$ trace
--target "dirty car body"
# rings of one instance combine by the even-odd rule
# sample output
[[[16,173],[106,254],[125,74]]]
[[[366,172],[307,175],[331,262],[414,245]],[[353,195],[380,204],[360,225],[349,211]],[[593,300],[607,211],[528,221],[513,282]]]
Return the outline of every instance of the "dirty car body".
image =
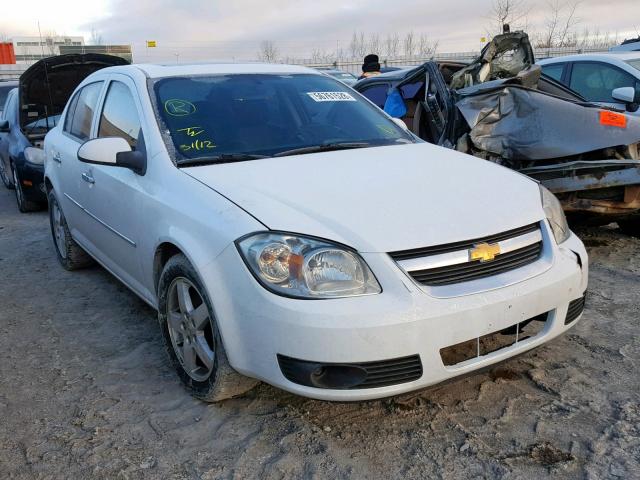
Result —
[[[389,109],[388,100],[394,91],[400,93],[407,109],[402,118],[413,133],[432,143],[453,148],[512,168],[539,180],[561,199],[565,211],[595,223],[607,223],[614,220],[637,222],[640,211],[640,121],[636,118],[586,102],[580,95],[541,73],[537,66],[526,33],[517,32],[498,36],[483,51],[479,58],[468,65],[461,64],[428,62],[412,70],[388,74],[358,82],[354,88],[383,108]]]
[[[218,400],[217,389],[233,375],[217,374],[226,363],[241,377],[261,380],[299,395],[328,400],[363,400],[393,395],[426,387],[495,363],[548,342],[575,325],[583,308],[588,274],[587,256],[581,241],[569,231],[557,199],[524,176],[477,158],[419,141],[343,83],[307,68],[272,64],[167,66],[135,65],[106,69],[89,76],[77,89],[58,126],[46,136],[46,177],[51,201],[69,229],[53,236],[57,249],[82,248],[158,311],[159,324],[178,375],[193,394],[208,401]],[[92,106],[93,118],[88,142],[64,130],[75,98],[96,85],[103,92]],[[117,112],[129,111],[122,122],[108,110],[114,92],[132,99]],[[174,288],[189,280],[182,299]],[[195,316],[203,334],[192,335]],[[140,160],[135,170],[123,161]],[[52,232],[60,231],[52,214]],[[181,301],[187,313],[177,314]]]

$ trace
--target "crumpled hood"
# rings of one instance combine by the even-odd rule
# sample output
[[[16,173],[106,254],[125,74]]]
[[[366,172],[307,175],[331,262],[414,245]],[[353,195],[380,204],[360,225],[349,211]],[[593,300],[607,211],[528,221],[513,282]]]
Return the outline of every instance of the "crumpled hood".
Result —
[[[462,153],[425,143],[319,153],[236,163],[183,168],[184,172],[227,197],[271,229],[317,236],[346,244],[362,252],[387,252],[436,245],[485,236],[530,224],[544,218],[538,185],[526,177],[500,166]]]

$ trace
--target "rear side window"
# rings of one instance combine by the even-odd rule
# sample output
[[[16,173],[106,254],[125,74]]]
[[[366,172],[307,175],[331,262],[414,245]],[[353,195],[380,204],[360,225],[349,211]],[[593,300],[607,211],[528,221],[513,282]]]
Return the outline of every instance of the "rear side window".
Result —
[[[609,102],[618,102],[611,95],[614,89],[622,87],[635,87],[636,80],[632,76],[620,69],[603,63],[575,63],[572,68],[570,88],[576,91],[590,101]]]
[[[123,83],[116,81],[112,81],[109,87],[100,119],[98,137],[120,137],[125,139],[131,147],[135,149],[141,128],[141,124],[133,97],[128,87]]]
[[[82,88],[73,99],[65,120],[64,130],[80,140],[87,140],[90,136],[92,120],[96,107],[99,95],[102,88],[103,82],[97,82],[88,85]]]
[[[552,65],[546,65],[542,66],[542,73],[550,77],[559,82],[561,82],[564,68],[564,64],[554,64]]]
[[[387,98],[387,93],[389,89],[389,84],[379,84],[371,87],[367,88],[360,92],[363,95],[380,108],[384,108],[385,103]]]

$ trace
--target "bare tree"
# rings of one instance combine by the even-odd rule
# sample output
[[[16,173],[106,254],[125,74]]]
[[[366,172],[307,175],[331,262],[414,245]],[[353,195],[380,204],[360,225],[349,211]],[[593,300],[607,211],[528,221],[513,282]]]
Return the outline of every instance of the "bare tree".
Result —
[[[400,38],[398,33],[394,33],[387,35],[384,41],[384,52],[387,57],[396,57],[399,55],[400,47]]]
[[[89,44],[92,45],[102,45],[103,43],[103,38],[101,34],[96,30],[92,27],[89,40]]]
[[[312,62],[320,64],[328,63],[332,63],[334,60],[334,55],[330,52],[320,49],[315,49],[312,51],[311,58]]]
[[[425,34],[420,34],[418,39],[417,48],[418,54],[422,57],[428,57],[432,58],[435,54],[437,50],[439,43],[437,40],[433,41]]]
[[[371,53],[379,55],[381,54],[382,46],[382,42],[381,42],[379,34],[375,33],[369,36],[368,47],[368,52]]]
[[[403,43],[403,47],[404,55],[409,57],[415,55],[416,44],[415,39],[415,35],[413,31],[408,31],[405,36]]]
[[[354,31],[351,41],[349,45],[349,50],[352,58],[362,58],[366,53],[367,46],[366,44],[364,31],[359,33]]]
[[[545,28],[540,39],[536,42],[536,46],[540,48],[549,48],[575,46],[577,36],[575,32],[575,27],[580,23],[580,19],[576,15],[576,11],[582,0],[576,0],[571,2],[567,2],[563,0],[548,0],[547,3],[548,12],[545,24]]]
[[[279,55],[279,51],[277,47],[273,41],[269,40],[263,40],[260,45],[260,49],[258,53],[258,58],[262,61],[269,63],[273,63],[277,62]]]
[[[526,30],[528,21],[527,19],[530,9],[526,0],[493,0],[489,15],[490,25],[487,32],[492,36],[503,32],[503,25],[508,24],[512,30]]]

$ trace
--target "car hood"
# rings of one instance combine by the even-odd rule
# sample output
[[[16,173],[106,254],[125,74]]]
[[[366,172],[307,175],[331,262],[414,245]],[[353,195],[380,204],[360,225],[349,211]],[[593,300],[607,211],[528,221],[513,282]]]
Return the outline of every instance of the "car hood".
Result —
[[[45,117],[50,117],[61,114],[70,96],[75,89],[87,76],[96,71],[106,67],[129,64],[127,60],[112,55],[93,53],[85,54],[71,54],[59,55],[45,58],[33,64],[20,76],[19,83],[20,121],[21,127]]]
[[[539,221],[544,218],[538,185],[526,177],[498,165],[431,144],[420,143],[292,156],[235,163],[183,168],[184,172],[223,195],[252,215],[270,229],[317,236],[346,244],[362,252],[388,252],[448,243],[491,235]]]

